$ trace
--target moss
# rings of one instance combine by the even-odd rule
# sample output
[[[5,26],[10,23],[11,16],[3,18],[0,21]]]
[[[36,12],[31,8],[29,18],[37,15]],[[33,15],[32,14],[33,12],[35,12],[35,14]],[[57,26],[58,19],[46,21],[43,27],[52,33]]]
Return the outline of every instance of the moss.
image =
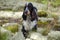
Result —
[[[51,5],[54,7],[56,7],[60,6],[60,0],[54,0],[56,1],[51,1]]]
[[[4,17],[0,17],[1,20],[7,19]]]
[[[43,11],[39,11],[38,14],[39,17],[47,17],[48,16],[47,12]]]
[[[42,32],[42,35],[47,36],[45,35],[49,35],[47,34],[51,31],[47,28],[44,28]]]
[[[24,0],[30,2],[35,2],[35,0]]]
[[[48,22],[47,21],[43,22],[39,20],[37,23],[38,27],[41,27],[43,25],[44,26],[48,24]]]
[[[5,28],[13,33],[18,32],[18,25],[13,25],[9,26],[5,27]]]
[[[54,30],[60,30],[60,25],[55,25],[54,28]]]
[[[2,33],[0,32],[1,33],[0,38],[0,40],[7,40],[8,35],[6,33]]]
[[[52,15],[51,13],[51,17],[55,18],[59,18],[57,17],[59,16],[53,13]]]
[[[6,11],[12,11],[12,8],[9,8],[5,9],[1,9],[0,11],[3,11],[1,10]]]
[[[37,0],[36,2],[40,3],[47,4],[48,0]]]

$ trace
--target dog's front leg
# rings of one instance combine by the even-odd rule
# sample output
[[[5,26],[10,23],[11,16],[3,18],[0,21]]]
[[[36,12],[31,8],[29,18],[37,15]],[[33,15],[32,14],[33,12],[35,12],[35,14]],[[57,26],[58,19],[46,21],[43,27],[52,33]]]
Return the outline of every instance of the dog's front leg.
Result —
[[[25,38],[27,38],[29,33],[29,29],[28,22],[27,21],[23,21],[22,30],[22,32]]]

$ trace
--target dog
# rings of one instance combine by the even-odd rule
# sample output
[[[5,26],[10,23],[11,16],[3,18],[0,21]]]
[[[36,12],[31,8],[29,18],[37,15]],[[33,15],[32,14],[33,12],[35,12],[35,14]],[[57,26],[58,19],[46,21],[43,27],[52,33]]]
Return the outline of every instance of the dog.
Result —
[[[32,5],[34,4],[30,3],[27,3],[29,4],[25,4],[24,11],[22,16],[23,20],[22,25],[22,31],[25,38],[27,38],[28,32],[33,29],[37,30],[37,23],[38,19],[37,14],[37,8]]]

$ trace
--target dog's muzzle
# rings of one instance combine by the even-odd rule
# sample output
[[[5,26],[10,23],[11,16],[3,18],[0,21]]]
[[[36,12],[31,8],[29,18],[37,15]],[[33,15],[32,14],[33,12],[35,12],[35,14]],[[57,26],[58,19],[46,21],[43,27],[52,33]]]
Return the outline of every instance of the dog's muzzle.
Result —
[[[27,8],[29,7],[26,7],[25,11],[24,11],[26,15],[29,15],[30,13],[29,9]]]

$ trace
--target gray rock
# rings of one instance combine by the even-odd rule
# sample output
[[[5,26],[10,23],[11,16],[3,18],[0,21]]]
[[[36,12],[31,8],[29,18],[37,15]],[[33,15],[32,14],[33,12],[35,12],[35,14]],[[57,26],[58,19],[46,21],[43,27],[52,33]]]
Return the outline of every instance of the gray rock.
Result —
[[[35,40],[47,40],[47,37],[46,36],[42,36],[41,34],[36,32],[32,32],[30,38],[30,39]]]
[[[48,40],[60,40],[60,31],[51,31],[48,35]]]
[[[19,28],[19,31],[9,40],[25,40],[25,36],[24,38],[22,31],[21,33],[21,28]]]

